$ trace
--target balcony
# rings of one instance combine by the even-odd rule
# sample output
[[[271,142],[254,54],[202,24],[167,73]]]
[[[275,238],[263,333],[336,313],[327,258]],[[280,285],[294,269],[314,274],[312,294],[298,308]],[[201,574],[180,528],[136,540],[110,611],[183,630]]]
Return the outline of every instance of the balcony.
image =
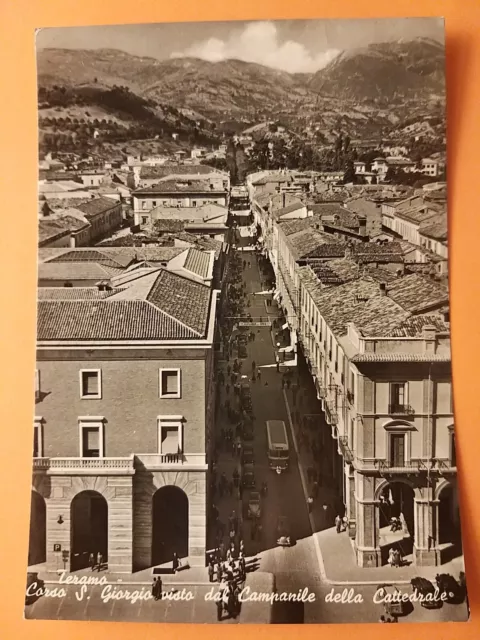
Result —
[[[347,390],[346,395],[348,402],[352,405],[354,405],[354,401],[355,399],[353,391],[349,390]]]
[[[45,469],[48,475],[134,475],[133,455],[128,457],[92,457],[84,458],[80,457],[62,458],[58,457],[52,458],[40,458],[34,459],[34,470]]]
[[[327,388],[321,384],[319,380],[317,379],[315,384],[317,393],[317,398],[322,399],[326,398],[327,394]]]
[[[340,449],[345,461],[349,464],[353,464],[354,457],[353,453],[349,446],[348,441],[348,436],[339,436],[338,440]]]
[[[432,469],[432,461],[428,459],[424,460],[395,461],[383,460],[374,460],[373,463],[375,468],[382,474],[391,474],[404,473],[408,475],[415,473],[427,472]]]
[[[392,415],[413,416],[415,413],[414,409],[410,406],[405,404],[391,403],[393,404],[389,404],[389,414]]]
[[[436,459],[432,462],[434,462],[434,469],[439,471],[441,475],[451,473],[453,474],[457,472],[456,462],[444,459]]]
[[[336,425],[338,422],[338,416],[336,408],[334,403],[328,400],[325,404],[325,414],[327,422],[331,425]]]
[[[162,454],[158,453],[140,453],[135,455],[135,468],[143,467],[148,470],[166,470],[170,469],[177,470],[180,468],[187,470],[191,469],[196,470],[205,470],[209,467],[206,463],[206,453],[197,454],[191,453]]]

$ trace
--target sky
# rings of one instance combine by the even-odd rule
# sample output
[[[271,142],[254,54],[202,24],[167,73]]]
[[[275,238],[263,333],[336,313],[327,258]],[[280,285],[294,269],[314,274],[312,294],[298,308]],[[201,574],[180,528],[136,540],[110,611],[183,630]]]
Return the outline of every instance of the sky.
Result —
[[[323,67],[342,51],[365,46],[372,43],[419,37],[427,37],[444,42],[443,22],[442,18],[406,18],[402,19],[313,20],[258,21],[252,22],[210,22],[54,28],[41,29],[37,33],[37,48],[97,49],[101,48],[118,49],[139,56],[146,56],[164,60],[169,58],[191,56],[215,62],[233,58],[261,64],[293,73],[300,72],[314,72]]]

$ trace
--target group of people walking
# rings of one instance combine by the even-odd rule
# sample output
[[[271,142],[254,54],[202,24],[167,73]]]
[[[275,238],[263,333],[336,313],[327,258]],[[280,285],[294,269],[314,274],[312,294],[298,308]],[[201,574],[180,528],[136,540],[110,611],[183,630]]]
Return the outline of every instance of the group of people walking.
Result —
[[[89,555],[89,564],[91,571],[95,571],[95,570],[99,572],[102,570],[104,562],[103,558],[103,554],[99,551],[96,553],[91,552]]]

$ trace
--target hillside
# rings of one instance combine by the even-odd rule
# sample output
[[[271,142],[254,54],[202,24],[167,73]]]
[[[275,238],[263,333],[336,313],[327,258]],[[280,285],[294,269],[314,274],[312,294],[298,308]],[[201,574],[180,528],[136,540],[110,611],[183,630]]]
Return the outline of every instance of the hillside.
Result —
[[[444,70],[445,60],[444,47],[436,41],[425,38],[419,38],[414,41],[373,44],[365,48],[342,53],[325,67],[310,78],[308,84],[310,90],[343,99],[351,99],[361,101],[379,98],[391,98],[403,96],[409,98],[426,98],[430,93],[442,95],[445,90]]]
[[[444,46],[433,40],[418,38],[414,40],[374,44],[367,47],[342,53],[323,69],[313,74],[292,74],[265,66],[234,59],[215,63],[193,58],[157,59],[132,55],[111,49],[87,50],[47,49],[39,51],[37,58],[40,118],[52,117],[52,108],[56,114],[99,127],[97,121],[107,121],[106,130],[100,132],[101,141],[149,137],[172,142],[172,134],[178,134],[178,143],[215,144],[224,132],[241,131],[253,124],[269,121],[282,121],[290,131],[302,135],[310,126],[315,132],[307,134],[319,143],[333,141],[340,130],[347,131],[352,137],[362,139],[374,136],[389,136],[398,124],[416,112],[421,120],[433,115],[434,104],[444,99]],[[48,134],[53,131],[40,125],[40,129]]]

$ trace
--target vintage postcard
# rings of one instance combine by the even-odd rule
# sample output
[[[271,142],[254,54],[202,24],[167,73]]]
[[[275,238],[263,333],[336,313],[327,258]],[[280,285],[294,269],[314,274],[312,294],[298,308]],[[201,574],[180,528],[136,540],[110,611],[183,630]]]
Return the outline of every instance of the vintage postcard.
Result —
[[[468,606],[460,525],[451,369],[448,269],[445,50],[442,18],[191,23],[40,29],[37,34],[39,157],[38,196],[38,312],[31,518],[25,610],[28,619],[55,619],[216,623],[395,623],[468,620]]]

